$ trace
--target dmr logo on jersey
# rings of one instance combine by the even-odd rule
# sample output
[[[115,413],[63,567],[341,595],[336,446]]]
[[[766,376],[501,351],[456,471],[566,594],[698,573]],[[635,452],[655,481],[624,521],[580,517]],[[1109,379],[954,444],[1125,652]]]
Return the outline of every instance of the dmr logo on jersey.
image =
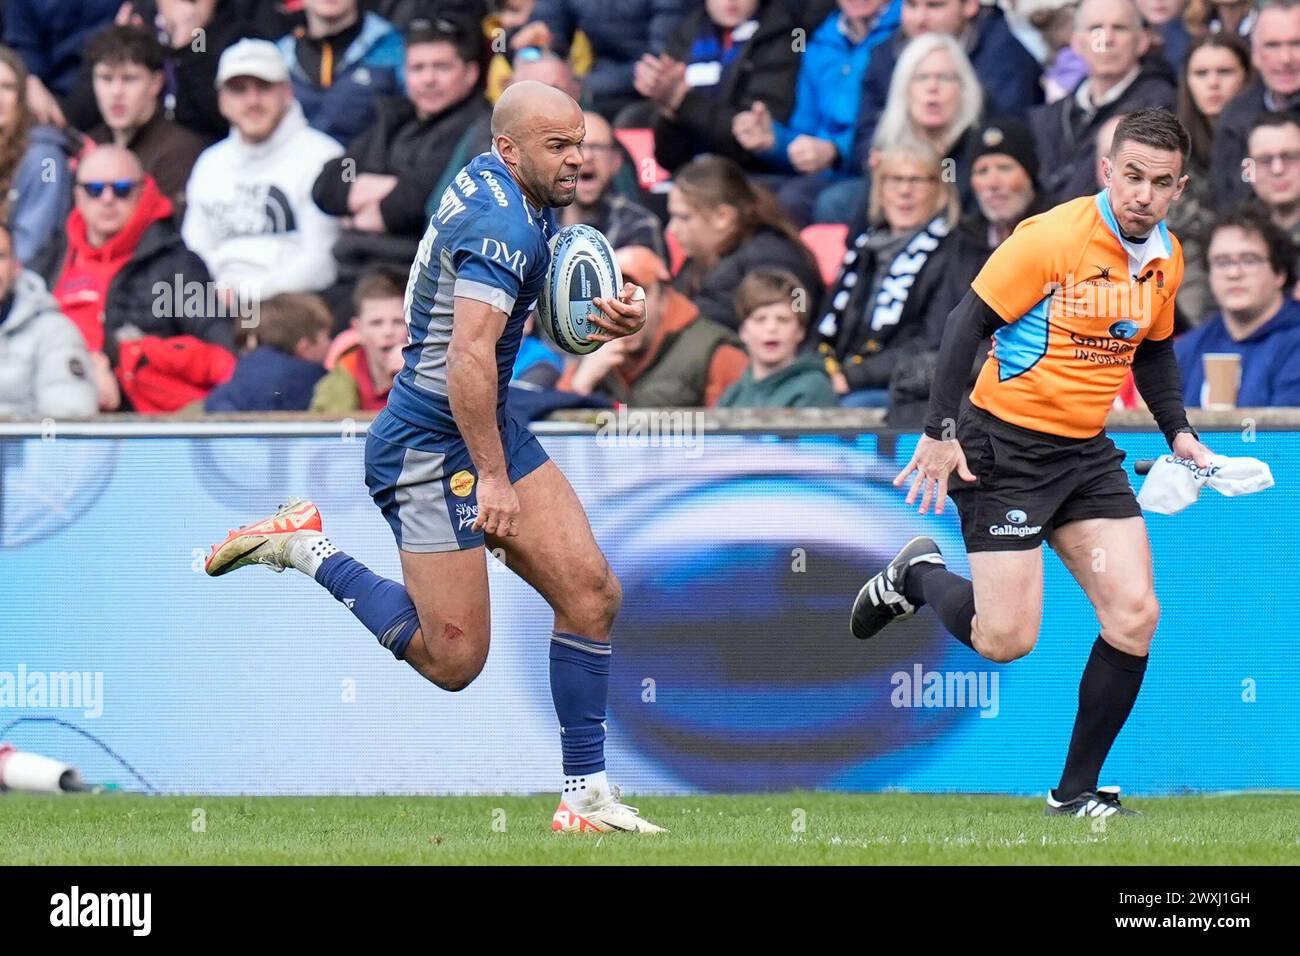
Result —
[[[486,257],[502,264],[518,275],[522,280],[527,264],[527,256],[520,252],[512,252],[502,241],[489,237],[483,237],[482,242],[481,254]]]

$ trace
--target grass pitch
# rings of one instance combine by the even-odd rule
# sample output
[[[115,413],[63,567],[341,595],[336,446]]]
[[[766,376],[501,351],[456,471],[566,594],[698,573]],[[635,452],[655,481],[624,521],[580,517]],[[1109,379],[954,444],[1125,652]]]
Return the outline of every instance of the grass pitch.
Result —
[[[1147,816],[1101,821],[1043,817],[1041,798],[892,794],[870,795],[797,792],[754,796],[650,797],[632,800],[647,818],[671,829],[667,836],[560,836],[548,832],[555,797],[154,797],[120,794],[62,796],[0,795],[0,864],[452,864],[1050,864],[1133,865],[1300,864],[1300,793],[1132,799]]]

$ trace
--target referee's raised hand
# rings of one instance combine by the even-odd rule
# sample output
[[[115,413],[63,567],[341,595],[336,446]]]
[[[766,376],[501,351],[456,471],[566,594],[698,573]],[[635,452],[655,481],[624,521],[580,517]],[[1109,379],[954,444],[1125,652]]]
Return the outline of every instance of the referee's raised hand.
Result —
[[[957,439],[941,441],[923,434],[908,465],[893,480],[894,487],[902,487],[910,474],[916,472],[906,499],[908,505],[916,504],[918,493],[922,493],[921,503],[917,513],[926,514],[933,502],[935,515],[943,514],[946,501],[949,476],[954,472],[963,480],[971,482],[978,480],[969,470],[964,453]]]

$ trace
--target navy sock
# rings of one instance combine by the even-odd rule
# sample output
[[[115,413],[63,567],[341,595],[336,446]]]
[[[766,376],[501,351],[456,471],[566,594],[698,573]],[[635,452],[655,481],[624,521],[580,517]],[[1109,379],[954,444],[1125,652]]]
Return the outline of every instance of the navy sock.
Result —
[[[1101,768],[1136,699],[1147,667],[1148,657],[1131,655],[1112,647],[1099,636],[1094,644],[1080,682],[1077,714],[1061,782],[1055,792],[1058,800],[1067,801],[1088,790],[1096,790]]]
[[[563,771],[567,777],[604,771],[605,716],[612,648],[611,644],[564,632],[554,631],[550,647],[550,686],[555,709],[560,723]]]
[[[929,563],[920,563],[909,568],[905,576],[904,597],[919,607],[924,604],[930,605],[946,628],[962,643],[973,648],[971,632],[975,609],[973,585],[966,579],[949,571],[941,565]]]
[[[359,562],[341,551],[325,559],[316,572],[316,580],[357,617],[398,660],[403,659],[409,642],[420,626],[417,611],[406,589],[400,584],[375,574]]]

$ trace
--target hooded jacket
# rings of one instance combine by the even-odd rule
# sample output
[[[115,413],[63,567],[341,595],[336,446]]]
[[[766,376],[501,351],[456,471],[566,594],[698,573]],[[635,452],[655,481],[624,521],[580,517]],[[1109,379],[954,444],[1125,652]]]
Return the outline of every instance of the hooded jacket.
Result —
[[[69,216],[67,229],[33,267],[53,289],[60,306],[82,332],[91,351],[103,351],[115,362],[118,339],[144,335],[168,338],[187,334],[232,351],[234,318],[222,312],[210,294],[210,277],[201,259],[186,247],[171,218],[171,204],[147,176],[137,208],[122,230],[98,250],[88,244],[83,216],[76,210]]]
[[[404,93],[405,47],[401,36],[393,25],[374,13],[364,12],[357,38],[337,58],[329,84],[322,84],[319,77],[309,76],[302,66],[298,52],[299,43],[308,43],[303,27],[282,38],[278,44],[288,66],[295,96],[311,126],[341,143],[351,142],[374,121],[376,101],[380,98]]]
[[[1207,353],[1236,353],[1241,355],[1241,379],[1237,401],[1237,407],[1300,407],[1300,302],[1284,297],[1282,308],[1266,324],[1239,342],[1230,336],[1221,313],[1217,313],[1201,326],[1178,338],[1174,347],[1183,378],[1184,403],[1190,408],[1201,407],[1204,381],[1203,356]]]
[[[69,141],[63,132],[51,126],[39,125],[30,130],[27,149],[15,173],[10,189],[8,218],[13,231],[14,251],[20,262],[31,264],[49,247],[64,223],[72,204],[72,175],[68,172]]]
[[[263,298],[283,292],[320,291],[335,281],[336,267],[332,250],[338,234],[338,223],[316,206],[311,197],[313,182],[325,163],[343,153],[341,145],[309,126],[298,103],[292,104],[273,133],[263,143],[247,143],[236,130],[200,155],[187,186],[187,207],[182,231],[186,244],[203,259],[217,282],[231,287],[242,286]]]
[[[737,382],[727,389],[718,404],[718,407],[747,408],[835,407],[840,403],[825,369],[825,363],[813,355],[805,353],[788,366],[759,381],[754,381],[752,363]]]
[[[75,325],[60,310],[38,274],[24,270],[18,273],[13,285],[8,310],[0,315],[0,417],[25,418],[74,418],[92,416],[97,410],[97,393],[91,377],[88,350]]]

